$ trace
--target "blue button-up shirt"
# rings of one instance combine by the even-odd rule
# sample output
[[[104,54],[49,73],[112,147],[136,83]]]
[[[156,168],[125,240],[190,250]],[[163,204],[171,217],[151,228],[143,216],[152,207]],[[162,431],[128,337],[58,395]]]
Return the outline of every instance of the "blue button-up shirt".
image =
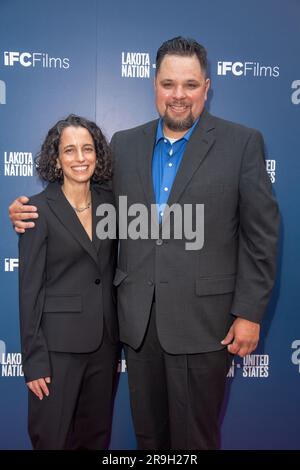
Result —
[[[186,145],[199,119],[197,119],[193,125],[184,136],[172,144],[163,134],[163,121],[161,118],[158,124],[155,144],[152,162],[152,175],[154,191],[158,214],[159,223],[161,223],[165,206],[166,205],[179,167],[182,160]]]

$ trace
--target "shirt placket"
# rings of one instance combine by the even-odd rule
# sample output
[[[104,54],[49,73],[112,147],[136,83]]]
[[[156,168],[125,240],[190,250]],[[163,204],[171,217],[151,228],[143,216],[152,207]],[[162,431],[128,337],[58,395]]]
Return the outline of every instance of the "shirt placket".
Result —
[[[165,207],[168,201],[169,197],[171,191],[172,183],[174,179],[175,166],[173,161],[172,161],[174,153],[174,146],[169,141],[165,139],[163,149],[163,176],[160,194],[159,219],[161,223]]]

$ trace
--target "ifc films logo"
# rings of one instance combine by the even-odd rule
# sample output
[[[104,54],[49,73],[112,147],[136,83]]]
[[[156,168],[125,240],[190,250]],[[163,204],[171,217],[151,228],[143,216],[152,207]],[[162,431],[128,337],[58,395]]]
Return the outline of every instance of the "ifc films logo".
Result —
[[[217,75],[225,76],[228,74],[238,77],[242,76],[246,77],[263,78],[277,78],[279,75],[279,66],[263,65],[258,62],[253,62],[247,61],[243,62],[239,61],[234,62],[230,61],[218,61],[217,66]]]
[[[70,59],[65,57],[66,58],[56,57],[51,57],[48,53],[36,52],[30,52],[8,51],[4,51],[4,66],[12,67],[18,64],[19,65],[26,68],[31,67],[35,68],[39,67],[43,68],[66,69],[70,69]]]
[[[6,104],[6,85],[4,81],[2,80],[0,80],[0,104]]]
[[[7,272],[13,272],[18,269],[19,265],[19,259],[17,258],[5,258],[4,261],[4,271]]]

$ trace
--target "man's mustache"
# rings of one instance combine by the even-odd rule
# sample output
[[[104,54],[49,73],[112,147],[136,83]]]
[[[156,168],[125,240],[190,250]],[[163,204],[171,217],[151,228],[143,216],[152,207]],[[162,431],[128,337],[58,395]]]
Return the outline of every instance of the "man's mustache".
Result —
[[[182,101],[174,101],[166,103],[167,106],[182,106],[191,107],[191,103]]]

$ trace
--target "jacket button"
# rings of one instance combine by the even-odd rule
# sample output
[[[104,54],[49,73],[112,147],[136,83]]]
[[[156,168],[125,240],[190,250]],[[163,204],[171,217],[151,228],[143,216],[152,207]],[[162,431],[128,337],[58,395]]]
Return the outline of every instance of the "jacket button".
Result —
[[[154,283],[152,279],[149,279],[148,281],[148,285],[151,286],[153,286]]]
[[[98,277],[95,281],[95,284],[98,285],[99,285],[101,281]]]
[[[157,239],[156,241],[156,245],[159,246],[161,246],[163,244],[163,240],[161,239]]]

